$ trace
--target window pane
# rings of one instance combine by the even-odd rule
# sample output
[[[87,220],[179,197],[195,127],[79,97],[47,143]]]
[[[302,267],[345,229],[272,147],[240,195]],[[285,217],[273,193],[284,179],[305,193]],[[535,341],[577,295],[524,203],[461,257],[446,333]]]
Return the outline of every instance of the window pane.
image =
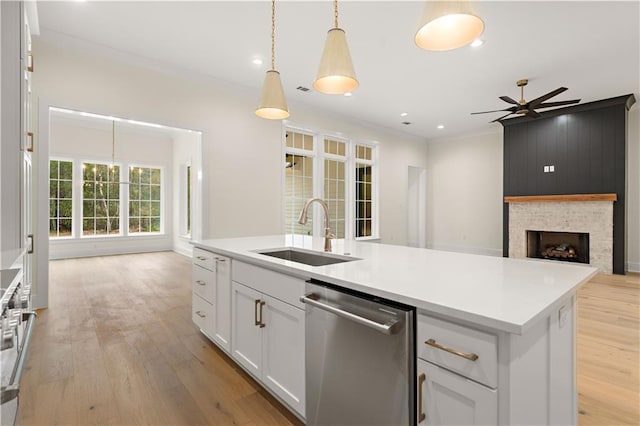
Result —
[[[161,169],[157,168],[132,167],[129,172],[130,177],[128,214],[130,218],[129,225],[129,232],[133,233],[156,232],[161,232],[161,188],[160,184],[161,180]],[[151,216],[158,221],[151,223]]]
[[[72,228],[71,224],[73,213],[73,185],[72,181],[73,161],[50,160],[49,165],[50,170],[49,187],[49,205],[50,229],[49,235],[54,238],[58,237],[71,236],[71,232]],[[65,218],[64,222],[59,218]]]
[[[84,163],[82,167],[84,180],[83,185],[83,200],[82,204],[83,216],[83,235],[98,235],[119,234],[119,198],[120,186],[119,182],[120,166],[112,164],[104,164]]]
[[[285,165],[285,233],[292,234],[311,235],[313,219],[312,209],[309,210],[307,225],[302,225],[298,224],[298,217],[306,199],[313,195],[313,158],[311,157],[287,154],[284,159]]]
[[[344,222],[346,215],[345,205],[344,176],[345,163],[341,161],[331,160],[325,159],[324,164],[325,177],[324,184],[324,198],[328,204],[329,210],[330,222],[329,226],[337,238],[344,238]]]

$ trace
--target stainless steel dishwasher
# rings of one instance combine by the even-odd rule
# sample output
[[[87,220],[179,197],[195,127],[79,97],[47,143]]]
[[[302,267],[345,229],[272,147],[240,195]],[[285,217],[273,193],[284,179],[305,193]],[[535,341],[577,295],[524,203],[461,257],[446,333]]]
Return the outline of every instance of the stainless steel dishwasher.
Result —
[[[415,309],[410,307],[358,293],[337,288],[332,285],[311,279],[306,285],[306,294],[300,300],[306,304],[306,420],[307,426],[326,425],[415,425],[415,338],[414,327]]]

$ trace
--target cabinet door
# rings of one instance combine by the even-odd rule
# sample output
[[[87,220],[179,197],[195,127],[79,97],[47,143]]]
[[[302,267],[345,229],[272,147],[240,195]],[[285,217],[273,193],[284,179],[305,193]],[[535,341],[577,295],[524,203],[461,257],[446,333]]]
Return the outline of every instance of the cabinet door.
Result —
[[[231,347],[230,343],[231,339],[231,259],[215,255],[215,270],[216,282],[214,299],[216,322],[216,331],[213,336],[216,342],[222,348],[230,353]]]
[[[497,394],[496,390],[491,389],[428,362],[419,359],[417,363],[418,381],[418,425],[497,425]]]
[[[263,364],[262,380],[265,385],[301,415],[305,417],[305,311],[263,294],[265,302],[263,309],[263,350],[262,354]]]
[[[257,291],[236,282],[232,282],[232,356],[239,363],[258,378],[261,378],[262,368],[262,356],[261,352],[262,344],[262,330],[257,323],[262,300],[262,295]]]

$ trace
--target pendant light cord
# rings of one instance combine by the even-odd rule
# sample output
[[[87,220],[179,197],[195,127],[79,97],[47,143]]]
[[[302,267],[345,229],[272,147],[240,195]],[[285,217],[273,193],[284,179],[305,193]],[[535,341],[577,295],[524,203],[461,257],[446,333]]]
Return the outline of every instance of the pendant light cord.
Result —
[[[271,40],[271,69],[275,71],[275,0],[272,0],[272,13]]]
[[[338,0],[334,0],[334,28],[339,28],[338,25]]]

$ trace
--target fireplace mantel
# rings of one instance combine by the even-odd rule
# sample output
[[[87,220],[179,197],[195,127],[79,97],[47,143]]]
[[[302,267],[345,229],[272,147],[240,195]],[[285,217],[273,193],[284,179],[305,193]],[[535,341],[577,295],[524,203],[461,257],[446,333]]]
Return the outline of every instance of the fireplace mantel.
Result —
[[[504,203],[512,203],[516,202],[520,203],[525,202],[564,202],[587,201],[610,201],[612,202],[617,201],[617,193],[603,193],[601,194],[579,194],[557,195],[544,195],[522,196],[504,196]]]

